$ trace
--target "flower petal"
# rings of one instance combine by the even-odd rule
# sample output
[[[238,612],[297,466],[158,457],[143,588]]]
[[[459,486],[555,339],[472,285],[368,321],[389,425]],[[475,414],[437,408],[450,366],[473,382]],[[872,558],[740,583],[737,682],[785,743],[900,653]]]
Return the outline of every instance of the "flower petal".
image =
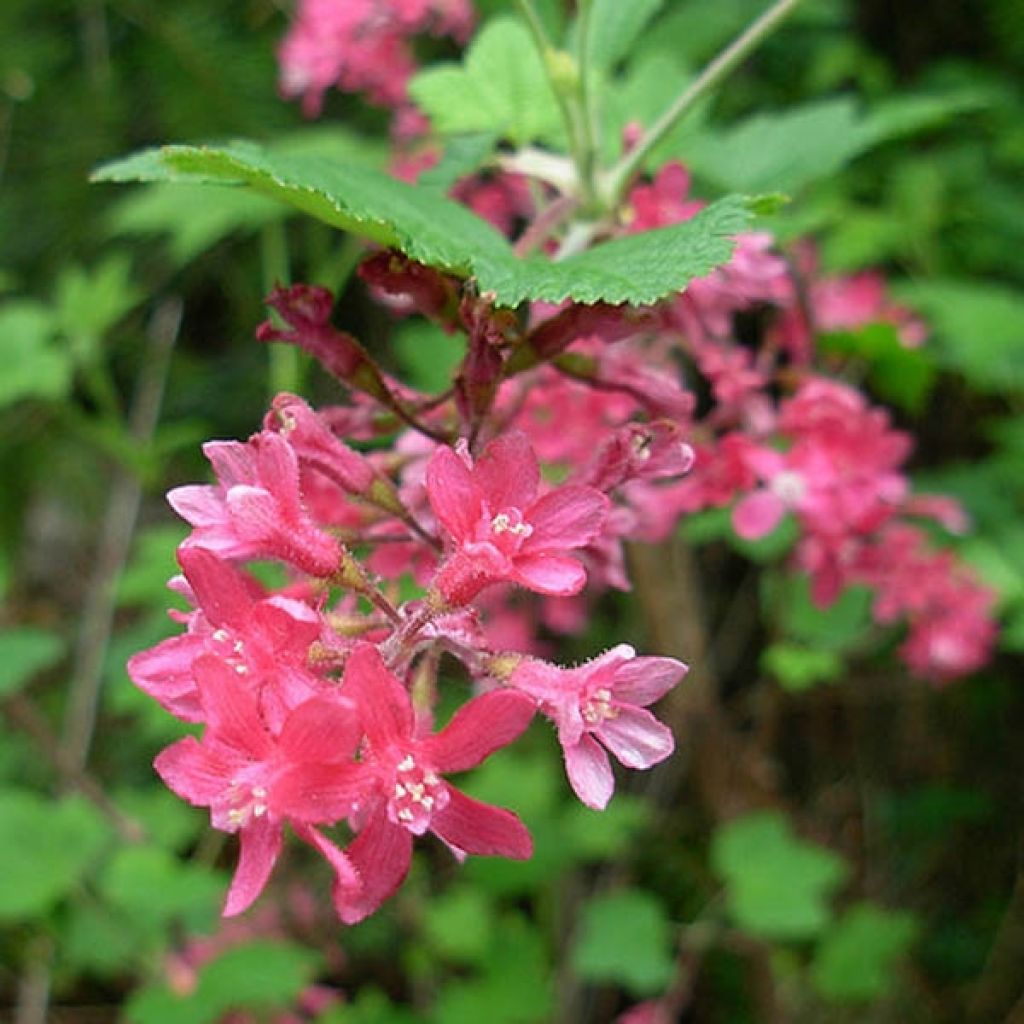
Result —
[[[176,742],[162,751],[154,760],[154,768],[164,782],[175,794],[196,806],[208,806],[230,786],[232,778],[242,764],[248,763],[242,758],[232,756],[228,748],[219,747],[215,750],[200,743],[195,737],[189,736]]]
[[[234,916],[245,911],[261,893],[272,871],[282,847],[282,835],[280,823],[264,817],[254,821],[239,832],[240,846],[239,860],[223,910],[223,916]]]
[[[251,589],[243,575],[229,563],[219,557],[211,551],[200,547],[179,548],[177,556],[186,577],[205,616],[214,627],[227,626],[238,629],[245,626],[254,604]]]
[[[614,779],[607,753],[590,735],[584,735],[577,744],[564,748],[564,757],[569,781],[578,798],[587,806],[597,810],[604,810],[614,791]]]
[[[316,698],[307,701],[290,713],[284,724],[279,740],[279,748],[289,761],[334,764],[352,759],[361,734],[355,702],[342,697],[336,699]]]
[[[554,549],[561,550],[586,546],[601,532],[608,514],[610,503],[606,496],[593,488],[579,485],[566,485],[552,491],[537,501],[526,513],[533,532],[522,547],[525,552],[538,552]]]
[[[256,696],[246,687],[238,673],[214,655],[202,654],[194,663],[193,670],[208,725],[215,739],[250,754],[254,760],[264,759],[270,755],[273,745],[260,714]]]
[[[540,481],[540,474],[538,460],[526,435],[519,431],[508,431],[491,441],[475,464],[473,471],[474,479],[493,515],[506,508],[517,508],[524,511],[534,500]]]
[[[425,480],[429,501],[436,517],[454,540],[458,543],[471,536],[481,514],[482,502],[481,494],[470,470],[456,452],[447,447],[438,447],[427,465]]]
[[[527,859],[532,856],[533,846],[529,832],[517,816],[510,811],[472,799],[453,787],[449,787],[449,800],[445,808],[433,817],[430,830],[452,846],[469,854],[502,856],[518,859]]]
[[[649,712],[640,708],[619,707],[617,717],[604,720],[595,731],[595,735],[601,740],[623,765],[636,769],[646,769],[670,756],[675,747],[673,733]]]
[[[510,690],[491,691],[474,698],[460,708],[441,732],[423,741],[421,748],[426,756],[441,773],[465,771],[477,765],[497,750],[515,740],[528,726],[534,714],[534,703],[526,695]]]
[[[338,888],[334,891],[336,909],[342,921],[347,924],[357,923],[376,911],[381,904],[395,893],[404,880],[410,866],[413,842],[412,833],[389,822],[382,804],[369,818],[363,828],[348,847],[347,854],[363,885],[358,894]]]
[[[570,596],[579,592],[586,583],[586,572],[579,562],[568,556],[539,554],[521,556],[514,561],[513,581],[533,591],[554,596]]]
[[[379,749],[406,743],[412,735],[414,723],[412,708],[408,693],[395,676],[388,671],[376,647],[367,643],[360,643],[348,658],[343,677],[343,690],[346,696],[353,698],[358,705],[363,729],[372,747]]]
[[[347,900],[358,898],[362,883],[359,874],[348,855],[318,830],[310,826],[293,822],[292,827],[297,836],[318,851],[327,861],[335,873],[333,888],[335,899]]]
[[[273,809],[277,814],[288,817],[296,823],[335,823],[352,814],[366,794],[373,781],[364,766],[355,762],[342,764],[297,764],[286,769],[274,780],[271,795]]]
[[[690,666],[673,658],[644,656],[632,659],[621,666],[616,673],[612,687],[615,700],[622,703],[645,706],[655,702],[676,685],[688,672]]]
[[[740,537],[747,540],[757,540],[772,532],[778,524],[785,511],[785,506],[781,499],[772,492],[761,489],[746,495],[735,507],[732,514],[733,527]]]

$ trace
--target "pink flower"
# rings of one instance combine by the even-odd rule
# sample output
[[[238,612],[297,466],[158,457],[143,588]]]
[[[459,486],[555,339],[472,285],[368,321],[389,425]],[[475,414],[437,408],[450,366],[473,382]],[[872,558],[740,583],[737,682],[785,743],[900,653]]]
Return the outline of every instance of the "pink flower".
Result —
[[[363,883],[360,890],[335,888],[336,907],[343,922],[355,923],[367,916],[396,891],[408,871],[414,837],[432,832],[461,854],[496,855],[524,859],[532,855],[532,842],[526,828],[512,812],[475,801],[447,783],[441,775],[469,770],[520,735],[534,715],[532,701],[509,690],[491,692],[466,703],[439,734],[419,736],[409,695],[398,679],[387,670],[375,646],[360,644],[348,659],[341,691],[358,703],[365,737],[359,767],[365,795],[357,817],[364,823],[346,852]],[[334,769],[325,769],[319,791],[332,803]],[[341,803],[347,795],[348,783],[345,771],[341,772]]]
[[[199,611],[189,616],[189,632],[170,638],[130,658],[127,667],[133,682],[183,721],[203,721],[202,705],[192,670],[195,660],[202,654],[214,655],[235,673],[237,685],[262,694],[262,714],[276,728],[288,711],[317,694],[319,680],[307,668],[308,649],[321,633],[320,615],[303,602],[279,595],[265,598],[253,579],[203,548],[182,548],[177,554]]]
[[[581,563],[563,553],[586,546],[598,536],[604,524],[609,505],[607,498],[591,487],[575,485],[559,486],[538,499],[540,476],[538,461],[525,435],[512,431],[492,441],[475,464],[465,449],[437,448],[428,465],[426,475],[427,496],[435,514],[455,547],[431,586],[437,600],[450,607],[466,604],[491,583],[512,582],[540,593],[564,597],[579,592],[587,577]]]
[[[193,666],[207,727],[201,741],[189,736],[168,747],[156,759],[155,768],[169,788],[193,805],[210,807],[212,825],[220,830],[240,833],[240,858],[224,909],[226,917],[243,912],[264,888],[282,847],[282,825],[289,820],[301,838],[313,843],[313,824],[332,821],[353,808],[360,793],[356,768],[352,761],[360,733],[354,705],[347,698],[313,698],[289,713],[278,736],[271,733],[260,714],[257,695],[239,684],[237,674],[218,658],[204,653]],[[326,803],[309,780],[312,772],[330,765],[332,780],[332,803]],[[357,886],[359,877],[347,866],[349,888]]]
[[[632,646],[621,644],[576,669],[563,669],[543,661],[525,658],[512,673],[509,685],[535,698],[543,712],[555,721],[569,780],[579,799],[590,808],[604,809],[614,791],[614,780],[606,748],[627,768],[646,769],[669,757],[675,748],[672,732],[645,709],[669,691],[688,670],[688,665],[668,657],[636,657]]]
[[[248,442],[208,442],[202,449],[212,464],[219,483],[214,486],[186,486],[173,489],[167,496],[173,509],[195,528],[183,547],[203,547],[227,559],[277,558],[315,577],[329,577],[339,568],[342,550],[337,541],[319,528],[303,507],[297,456],[286,440],[276,433],[266,432],[254,435]]]

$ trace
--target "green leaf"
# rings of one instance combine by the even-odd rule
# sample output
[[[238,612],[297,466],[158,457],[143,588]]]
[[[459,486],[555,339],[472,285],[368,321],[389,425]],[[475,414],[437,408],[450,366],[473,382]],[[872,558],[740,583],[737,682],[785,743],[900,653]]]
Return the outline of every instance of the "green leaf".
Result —
[[[142,530],[135,539],[133,552],[125,571],[119,579],[117,589],[117,606],[138,606],[162,609],[172,602],[174,595],[167,588],[167,581],[180,572],[174,553],[187,534],[187,528],[176,524],[163,524]]]
[[[231,949],[201,969],[195,990],[188,995],[179,995],[165,986],[154,985],[140,990],[133,995],[126,1008],[126,1019],[134,1024],[212,1024],[230,1011],[252,1010],[261,1011],[284,1010],[291,1006],[310,982],[315,965],[315,955],[293,944],[261,940]]]
[[[890,911],[869,903],[860,903],[850,908],[824,936],[811,964],[811,977],[814,987],[821,996],[834,1002],[849,1003],[869,1002],[887,995],[893,988],[895,963],[904,955],[918,932],[917,922],[911,913]]]
[[[801,691],[811,688],[817,683],[836,680],[842,673],[844,666],[840,657],[831,651],[810,648],[788,643],[777,643],[769,646],[762,652],[760,660],[762,669],[776,678],[785,689],[792,691]]]
[[[726,882],[728,910],[738,926],[756,935],[773,940],[798,940],[811,938],[821,932],[831,919],[830,898],[847,874],[844,862],[834,852],[794,837],[787,820],[778,812],[768,811],[737,819],[717,830],[712,840],[711,859],[714,870]]]
[[[1024,389],[1024,293],[1004,286],[952,280],[932,280],[927,282],[901,285],[893,289],[897,297],[925,315],[934,327],[936,336],[928,345],[942,365],[963,375],[975,387],[981,390],[1002,393]]]
[[[0,306],[0,365],[4,365],[4,373],[0,375],[0,407],[28,398],[56,400],[65,396],[70,388],[72,367],[68,352],[53,343],[57,332],[57,325],[52,312],[40,304],[29,301],[12,301]]]
[[[248,185],[332,225],[357,233],[379,244],[399,248],[413,259],[460,276],[475,276],[481,291],[494,293],[498,305],[515,306],[526,299],[559,302],[569,298],[585,303],[651,303],[708,273],[731,257],[734,236],[749,227],[752,217],[749,200],[738,195],[719,200],[685,223],[616,239],[556,263],[538,255],[517,259],[505,238],[470,211],[428,189],[408,185],[362,167],[271,154],[247,143],[225,148],[173,146],[147,151],[98,169],[94,181],[229,181]]]
[[[0,631],[0,663],[3,667],[0,677],[0,697],[15,692],[29,682],[37,673],[56,664],[63,657],[65,648],[63,639],[56,633],[33,627],[21,627]]]
[[[65,268],[58,279],[55,294],[56,315],[60,329],[69,342],[75,363],[88,363],[98,359],[101,339],[115,324],[141,300],[142,292],[131,283],[130,261],[124,253],[111,256],[91,269],[75,266]]]
[[[8,789],[0,792],[0,834],[4,837],[0,845],[0,920],[23,920],[43,914],[72,891],[92,865],[101,849],[111,836],[109,828],[94,807],[78,797],[70,797],[56,803],[24,790]]]
[[[167,850],[154,846],[134,846],[119,850],[107,866],[100,880],[101,892],[110,906],[124,913],[138,933],[153,942],[160,943],[171,922],[201,931],[209,929],[217,917],[224,893],[224,882],[220,875],[196,865],[181,863]]]
[[[430,900],[423,911],[423,929],[430,948],[451,962],[471,964],[480,962],[486,953],[493,936],[493,909],[491,903],[479,889],[465,885],[452,888]]]
[[[765,576],[762,594],[762,605],[777,621],[783,635],[797,641],[802,645],[823,650],[839,652],[852,648],[860,641],[871,624],[870,609],[872,594],[868,588],[859,586],[847,587],[828,608],[820,608],[812,601],[809,580],[805,575]]]
[[[596,69],[610,69],[631,53],[638,38],[651,20],[663,6],[665,0],[592,0],[592,9],[590,15],[590,34],[588,50],[589,64]]]
[[[492,133],[519,145],[557,136],[560,128],[559,109],[539,55],[527,28],[516,18],[500,17],[489,21],[472,42],[461,64],[435,65],[415,76],[409,84],[410,95],[431,119],[433,129],[441,134]]]
[[[721,132],[706,133],[689,146],[686,160],[696,172],[729,191],[779,191],[794,195],[813,183],[834,174],[852,160],[885,141],[906,136],[942,123],[955,115],[983,104],[984,98],[974,91],[943,96],[905,97],[880,104],[866,113],[853,98],[843,97],[818,100],[775,113],[759,113]]]
[[[620,890],[592,899],[584,909],[580,933],[572,952],[573,966],[580,976],[590,981],[620,983],[636,996],[651,995],[663,990],[673,975],[674,967],[671,928],[663,907],[651,894],[640,890]]]

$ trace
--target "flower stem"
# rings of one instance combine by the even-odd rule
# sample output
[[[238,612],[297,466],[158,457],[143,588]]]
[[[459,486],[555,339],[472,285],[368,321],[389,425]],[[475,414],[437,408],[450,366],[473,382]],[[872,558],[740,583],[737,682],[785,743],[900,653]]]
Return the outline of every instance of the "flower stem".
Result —
[[[801,0],[779,0],[765,12],[708,64],[698,76],[662,114],[633,149],[624,156],[609,172],[603,185],[602,194],[609,209],[614,209],[633,175],[642,165],[652,151],[676,125],[695,103],[724,79],[792,13]]]
[[[585,117],[580,100],[578,83],[570,88],[562,76],[554,71],[561,61],[572,63],[571,57],[554,46],[549,38],[532,0],[516,0],[516,4],[526,23],[538,52],[548,80],[557,101],[567,135],[571,157],[576,169],[581,200],[585,207],[593,206],[596,199],[594,176],[594,153],[588,146],[589,132],[582,123]],[[578,74],[585,74],[585,69],[578,69]]]

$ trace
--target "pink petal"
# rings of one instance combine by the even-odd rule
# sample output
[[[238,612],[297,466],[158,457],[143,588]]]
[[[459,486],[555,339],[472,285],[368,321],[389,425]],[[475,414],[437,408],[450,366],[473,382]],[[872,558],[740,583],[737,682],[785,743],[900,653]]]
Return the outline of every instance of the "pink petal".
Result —
[[[196,806],[208,806],[228,788],[243,759],[231,756],[225,748],[214,750],[201,744],[195,737],[189,736],[176,742],[162,751],[154,760],[154,768],[164,782],[175,794]]]
[[[757,490],[746,496],[737,504],[732,513],[733,528],[740,537],[747,540],[757,540],[767,535],[777,526],[785,511],[785,505],[778,496],[768,490]]]
[[[672,658],[660,657],[639,657],[631,660],[618,669],[614,677],[613,688],[614,699],[625,704],[645,706],[655,702],[671,689],[685,676],[689,669],[688,665]]]
[[[353,698],[358,704],[362,725],[371,746],[379,750],[409,742],[414,725],[413,712],[408,694],[397,678],[388,671],[376,647],[366,643],[360,643],[347,660],[343,678],[343,688],[345,695]]]
[[[619,707],[617,717],[604,720],[594,732],[623,765],[636,769],[646,769],[670,756],[675,747],[673,733],[649,712],[640,708]]]
[[[387,818],[382,805],[371,817],[347,849],[348,856],[362,883],[362,888],[358,895],[335,888],[335,908],[344,924],[355,924],[372,914],[387,899],[395,893],[405,879],[411,861],[413,837],[406,829],[393,825]]]
[[[482,497],[470,471],[461,458],[451,448],[439,447],[432,456],[427,466],[425,480],[429,501],[436,517],[456,542],[471,537],[481,514]]]
[[[539,554],[521,556],[515,560],[513,580],[526,588],[539,593],[555,596],[570,596],[579,592],[586,583],[586,572],[580,563],[571,557],[564,556]]]
[[[433,817],[430,829],[453,847],[471,854],[503,856],[515,859],[527,859],[532,856],[533,846],[529,832],[517,816],[510,811],[474,800],[456,789],[449,787],[449,801],[445,808]]]
[[[354,762],[341,764],[297,764],[286,768],[273,782],[272,797],[274,812],[298,822],[315,823],[335,823],[351,815],[366,795],[373,780],[369,777],[365,766]]]
[[[604,810],[614,791],[614,778],[606,751],[589,735],[584,735],[577,744],[563,748],[568,779],[575,793],[584,804],[596,810]]]
[[[179,548],[177,556],[198,603],[207,619],[216,627],[224,625],[236,628],[246,623],[254,602],[249,588],[242,574],[230,564],[212,552],[203,548]]]
[[[186,634],[168,638],[149,649],[133,655],[127,662],[127,671],[134,684],[141,690],[154,698],[167,710],[180,719],[190,722],[202,721],[204,716],[191,670],[193,661],[204,650],[205,642],[200,635]]]
[[[511,431],[501,435],[489,443],[474,467],[473,473],[474,479],[488,504],[493,515],[506,508],[518,508],[522,511],[534,501],[540,481],[540,472],[537,458],[527,437],[519,431]]]
[[[534,704],[527,696],[511,690],[501,690],[484,694],[469,701],[458,710],[449,723],[441,732],[423,741],[421,748],[426,756],[441,773],[465,771],[477,765],[495,751],[511,743],[527,728],[534,714]]]
[[[527,518],[534,531],[523,545],[524,552],[559,550],[585,546],[600,533],[608,514],[610,503],[606,496],[592,488],[578,485],[567,485],[558,488],[539,499],[527,512]]]
[[[203,452],[209,461],[220,484],[225,488],[244,483],[254,483],[257,478],[256,474],[255,453],[248,444],[236,441],[213,441],[203,444]]]
[[[267,882],[282,847],[281,825],[264,817],[241,829],[239,834],[240,846],[239,860],[223,911],[223,916],[234,916],[245,911],[261,893]]]
[[[257,448],[256,461],[260,484],[273,495],[289,517],[302,515],[300,498],[298,458],[292,447],[282,435],[264,431],[254,437]]]
[[[216,739],[240,750],[246,751],[256,760],[264,759],[270,755],[273,746],[260,714],[256,696],[246,687],[240,675],[231,667],[212,654],[205,654],[196,659],[193,670],[207,722]]]
[[[288,760],[294,762],[318,762],[330,764],[346,761],[354,756],[361,733],[355,702],[339,696],[336,700],[317,698],[307,701],[290,713],[284,724],[279,740],[279,748]]]
[[[176,513],[188,523],[197,527],[217,526],[223,522],[226,515],[222,498],[217,488],[206,485],[187,485],[171,489],[166,495],[166,499]]]

